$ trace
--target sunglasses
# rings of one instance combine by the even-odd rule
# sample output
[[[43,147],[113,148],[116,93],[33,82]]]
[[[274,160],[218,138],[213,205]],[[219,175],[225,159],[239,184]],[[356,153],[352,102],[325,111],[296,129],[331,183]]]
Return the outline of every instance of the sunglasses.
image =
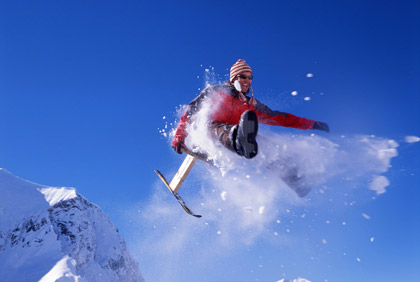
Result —
[[[237,77],[244,79],[249,78],[247,79],[252,80],[253,79],[253,75],[247,76],[243,74],[238,74]]]

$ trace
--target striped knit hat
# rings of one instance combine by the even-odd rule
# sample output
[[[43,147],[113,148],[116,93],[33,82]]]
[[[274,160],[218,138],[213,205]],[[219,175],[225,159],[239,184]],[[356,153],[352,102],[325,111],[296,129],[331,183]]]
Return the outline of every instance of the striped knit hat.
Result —
[[[235,77],[240,73],[248,71],[252,73],[251,67],[242,59],[240,59],[231,67],[230,72],[230,82],[232,83]]]

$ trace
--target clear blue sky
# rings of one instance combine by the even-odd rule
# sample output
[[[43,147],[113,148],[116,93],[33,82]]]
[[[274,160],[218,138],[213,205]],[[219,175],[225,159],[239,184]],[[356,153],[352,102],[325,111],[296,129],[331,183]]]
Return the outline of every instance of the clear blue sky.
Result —
[[[314,281],[401,281],[419,278],[420,247],[417,239],[420,234],[418,202],[420,198],[419,143],[404,143],[404,136],[420,136],[420,2],[414,0],[370,1],[311,1],[307,0],[247,1],[0,1],[0,166],[21,177],[45,185],[74,187],[89,200],[101,206],[111,217],[127,240],[146,278],[152,281],[163,281],[165,255],[148,258],[143,246],[153,232],[153,227],[132,223],[132,210],[143,210],[162,187],[152,170],[158,168],[169,173],[175,171],[183,158],[171,151],[168,140],[158,132],[165,124],[164,115],[170,122],[177,118],[176,107],[192,100],[204,85],[205,68],[213,67],[216,74],[223,77],[238,58],[246,59],[254,71],[253,87],[256,97],[273,108],[329,123],[332,133],[324,138],[336,138],[340,136],[373,135],[397,141],[399,156],[393,159],[387,176],[391,182],[387,192],[373,201],[366,191],[353,190],[349,197],[359,204],[354,210],[340,208],[333,213],[328,201],[308,207],[310,214],[322,214],[314,223],[313,238],[319,238],[316,244],[285,234],[286,242],[295,240],[293,244],[279,244],[261,234],[249,244],[240,244],[223,254],[213,254],[208,263],[190,261],[175,274],[177,281],[272,281],[301,276]],[[346,220],[352,227],[345,230],[323,226],[320,222],[333,221],[336,216],[340,226]],[[311,219],[306,218],[298,227],[305,229]],[[163,203],[177,210],[171,198]],[[176,220],[184,221],[187,216],[181,213]],[[362,218],[361,213],[367,213],[371,219]],[[319,253],[314,259],[309,250]],[[200,252],[200,244],[191,249]],[[289,95],[293,91],[299,91],[297,96]],[[215,271],[221,276],[212,279]],[[309,80],[306,73],[314,73]],[[174,232],[170,228],[161,232]]]

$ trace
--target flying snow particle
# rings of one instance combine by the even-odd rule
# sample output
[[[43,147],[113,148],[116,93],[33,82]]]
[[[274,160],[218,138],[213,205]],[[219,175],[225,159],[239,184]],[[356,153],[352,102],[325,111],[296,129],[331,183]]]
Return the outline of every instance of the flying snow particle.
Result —
[[[366,219],[370,219],[370,216],[364,213],[362,213],[362,216]]]
[[[266,207],[263,206],[259,207],[259,214],[262,214],[260,215],[264,214],[265,208]]]
[[[312,99],[309,97],[305,97],[304,100],[306,101],[310,101]]]
[[[327,244],[327,240],[326,239],[322,239],[322,242],[324,245]]]
[[[164,121],[166,118],[166,116],[163,116]]]
[[[374,240],[374,237],[371,237],[370,239],[370,243],[371,241],[373,244]]]
[[[226,196],[227,192],[225,191],[224,190],[221,194],[221,197],[223,201],[226,201]]]
[[[369,187],[370,190],[376,191],[376,193],[377,195],[385,193],[386,191],[385,187],[389,186],[390,184],[389,180],[384,176],[376,176],[371,183]]]
[[[356,258],[356,259],[359,263],[361,260],[360,258]]]
[[[297,91],[293,91],[292,90],[291,95],[294,96],[298,95],[298,92]]]
[[[420,137],[414,136],[406,136],[404,140],[406,141],[404,142],[411,143],[415,143],[420,141]]]
[[[305,76],[308,78],[312,78],[314,76],[313,73],[309,73]]]
[[[217,231],[217,235],[221,235],[221,231]]]

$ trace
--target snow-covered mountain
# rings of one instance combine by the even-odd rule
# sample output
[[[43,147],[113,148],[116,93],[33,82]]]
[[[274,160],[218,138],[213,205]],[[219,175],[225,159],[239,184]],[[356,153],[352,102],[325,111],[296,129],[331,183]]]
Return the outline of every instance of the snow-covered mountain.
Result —
[[[127,249],[124,240],[106,214],[97,206],[89,202],[72,188],[58,188],[41,185],[21,179],[0,168],[0,281],[75,281],[82,282],[99,281],[103,282],[110,281],[144,281],[140,273],[138,265],[132,258]]]

